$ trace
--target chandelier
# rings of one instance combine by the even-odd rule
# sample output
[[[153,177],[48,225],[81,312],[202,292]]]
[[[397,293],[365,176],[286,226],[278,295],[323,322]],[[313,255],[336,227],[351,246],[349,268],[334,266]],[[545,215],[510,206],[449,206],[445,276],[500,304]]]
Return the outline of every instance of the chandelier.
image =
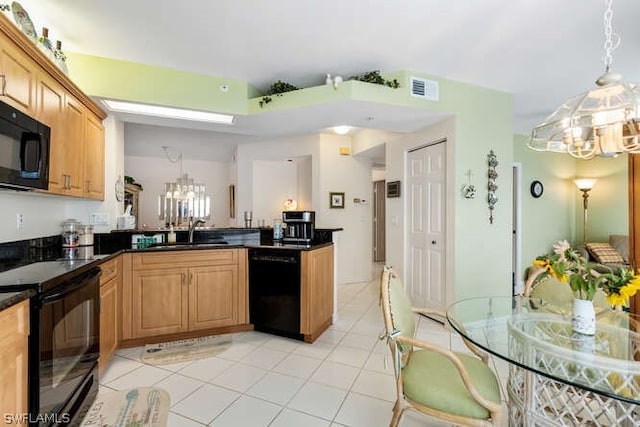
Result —
[[[174,160],[168,155],[168,146],[162,146],[168,160],[172,163],[180,162],[180,175],[175,182],[169,182],[165,183],[165,189],[164,193],[160,194],[158,200],[158,209],[159,219],[164,221],[165,227],[174,226],[178,227],[189,223],[190,219],[198,219],[207,220],[211,218],[211,200],[210,196],[206,194],[205,184],[195,183],[193,178],[190,178],[187,173],[182,173],[182,153]]]
[[[540,151],[563,152],[580,159],[590,159],[596,156],[613,157],[623,152],[640,153],[640,88],[638,84],[621,82],[621,75],[611,71],[612,53],[620,43],[620,37],[612,32],[612,0],[607,0],[607,7],[604,15],[605,55],[604,59],[605,73],[596,80],[596,88],[572,98],[565,102],[539,125],[533,129],[528,147]]]

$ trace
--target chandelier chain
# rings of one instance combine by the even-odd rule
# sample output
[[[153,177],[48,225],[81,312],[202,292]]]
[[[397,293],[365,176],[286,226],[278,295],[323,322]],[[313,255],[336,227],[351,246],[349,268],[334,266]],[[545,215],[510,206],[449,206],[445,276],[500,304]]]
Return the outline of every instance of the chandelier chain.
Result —
[[[161,146],[164,151],[166,157],[170,162],[174,164],[180,161],[179,166],[180,177],[182,177],[183,171],[183,166],[182,161],[183,159],[182,152],[174,159],[171,158],[168,151],[169,147],[167,146]]]
[[[604,28],[605,38],[604,47],[605,51],[604,62],[606,71],[609,72],[611,67],[612,61],[612,53],[619,45],[621,40],[618,34],[613,33],[612,26],[612,18],[613,14],[612,7],[613,0],[606,0],[607,8],[604,15]]]

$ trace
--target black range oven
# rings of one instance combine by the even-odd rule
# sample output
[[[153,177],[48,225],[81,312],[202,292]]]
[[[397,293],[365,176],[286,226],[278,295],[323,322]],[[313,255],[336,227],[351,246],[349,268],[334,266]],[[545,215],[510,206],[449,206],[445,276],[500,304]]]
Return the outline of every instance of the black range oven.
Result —
[[[40,426],[79,425],[96,396],[98,389],[97,365],[99,354],[99,268],[73,270],[76,266],[69,260],[37,263],[2,273],[0,281],[0,290],[16,291],[16,287],[33,288],[38,292],[30,301],[30,323],[28,377],[28,397],[29,425]],[[18,282],[39,276],[45,280],[33,285],[8,285],[11,276],[23,277]]]

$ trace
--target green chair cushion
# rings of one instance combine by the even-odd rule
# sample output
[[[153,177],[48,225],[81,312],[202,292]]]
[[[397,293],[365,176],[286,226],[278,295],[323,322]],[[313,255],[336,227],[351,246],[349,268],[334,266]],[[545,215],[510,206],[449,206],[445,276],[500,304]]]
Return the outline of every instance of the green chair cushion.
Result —
[[[407,398],[421,404],[450,414],[479,419],[488,419],[490,415],[489,411],[478,403],[467,390],[457,370],[451,361],[441,354],[430,350],[416,350],[411,356],[402,373],[404,393]],[[478,359],[467,355],[456,353],[467,370],[476,389],[486,399],[501,405],[500,389],[497,378],[488,366]]]

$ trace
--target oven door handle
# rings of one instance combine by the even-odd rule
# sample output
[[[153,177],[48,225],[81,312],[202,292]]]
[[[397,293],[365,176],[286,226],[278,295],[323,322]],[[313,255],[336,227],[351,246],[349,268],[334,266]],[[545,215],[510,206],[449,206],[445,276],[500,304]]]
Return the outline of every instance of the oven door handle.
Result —
[[[70,284],[65,285],[61,291],[51,294],[45,295],[42,299],[43,304],[52,302],[61,299],[67,295],[86,285],[90,281],[94,279],[99,277],[101,273],[99,269],[94,269],[83,275],[79,277],[72,279]]]

